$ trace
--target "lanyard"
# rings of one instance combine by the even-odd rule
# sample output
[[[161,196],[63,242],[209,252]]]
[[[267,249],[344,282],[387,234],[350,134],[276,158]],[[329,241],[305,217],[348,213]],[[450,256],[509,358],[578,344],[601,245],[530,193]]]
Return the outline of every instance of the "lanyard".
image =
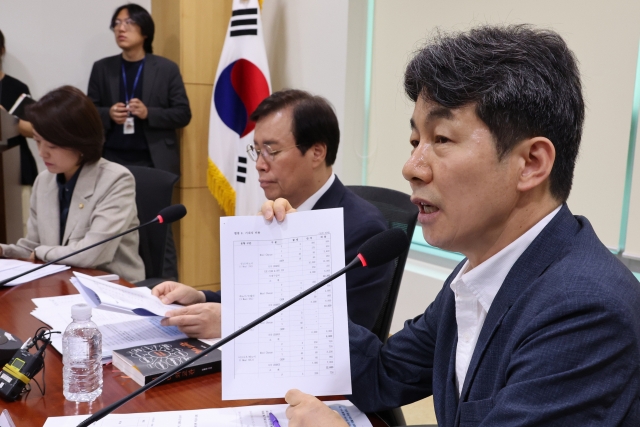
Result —
[[[144,58],[141,63],[137,72],[133,85],[131,97],[129,96],[128,91],[126,75],[125,71],[124,64],[122,64],[122,76],[124,85],[125,103],[127,105],[129,104],[129,100],[135,95],[135,90],[139,80],[146,58]]]

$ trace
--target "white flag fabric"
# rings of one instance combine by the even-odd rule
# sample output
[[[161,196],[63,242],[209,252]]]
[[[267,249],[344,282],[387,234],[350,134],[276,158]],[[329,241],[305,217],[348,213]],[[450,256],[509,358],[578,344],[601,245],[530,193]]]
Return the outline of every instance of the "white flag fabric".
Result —
[[[209,150],[208,185],[211,192],[227,215],[255,215],[265,200],[264,192],[260,188],[254,162],[247,156],[246,146],[253,143],[254,124],[248,118],[262,100],[271,94],[270,78],[263,36],[258,0],[234,0],[231,18],[216,74],[211,105],[209,140]]]

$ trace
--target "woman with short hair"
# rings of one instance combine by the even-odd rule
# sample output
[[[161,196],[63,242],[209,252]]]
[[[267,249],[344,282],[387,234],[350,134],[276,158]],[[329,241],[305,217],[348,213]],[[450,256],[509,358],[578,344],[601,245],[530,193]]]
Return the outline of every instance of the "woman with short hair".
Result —
[[[97,110],[89,98],[76,88],[69,86],[64,86],[46,94],[37,102],[27,108],[27,118],[32,123],[39,154],[48,169],[39,174],[34,184],[26,236],[13,245],[0,244],[0,255],[10,258],[26,258],[33,257],[45,261],[54,260],[128,229],[139,225],[135,200],[135,181],[129,169],[101,158],[104,137],[102,123]],[[144,265],[138,253],[138,233],[134,232],[66,259],[64,263],[72,266],[97,269],[117,274],[128,281],[136,282],[144,279]]]

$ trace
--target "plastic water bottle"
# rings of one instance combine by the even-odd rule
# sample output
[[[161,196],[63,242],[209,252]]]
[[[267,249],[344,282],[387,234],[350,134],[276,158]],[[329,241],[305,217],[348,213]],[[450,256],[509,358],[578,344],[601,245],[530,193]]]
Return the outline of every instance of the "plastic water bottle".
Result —
[[[67,400],[78,402],[91,402],[101,395],[103,383],[102,366],[102,336],[96,324],[91,321],[91,307],[86,304],[77,304],[72,306],[71,311],[73,321],[66,329],[63,335],[63,394]]]

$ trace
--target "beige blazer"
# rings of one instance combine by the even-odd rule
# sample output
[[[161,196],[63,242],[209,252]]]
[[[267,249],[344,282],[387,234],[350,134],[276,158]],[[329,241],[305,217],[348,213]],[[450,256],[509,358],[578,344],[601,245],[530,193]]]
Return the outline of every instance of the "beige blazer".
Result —
[[[51,261],[128,229],[139,225],[135,200],[135,181],[129,170],[122,166],[101,158],[97,163],[83,165],[72,196],[62,244],[60,244],[60,213],[56,175],[46,171],[41,172],[36,179],[33,189],[26,237],[21,239],[14,245],[2,244],[3,256],[11,258],[28,258],[34,250],[37,258],[46,261]],[[143,262],[138,252],[139,240],[137,230],[112,241],[68,258],[60,263],[78,267],[99,269],[111,273],[118,274],[121,278],[133,282],[145,279],[145,272]]]

